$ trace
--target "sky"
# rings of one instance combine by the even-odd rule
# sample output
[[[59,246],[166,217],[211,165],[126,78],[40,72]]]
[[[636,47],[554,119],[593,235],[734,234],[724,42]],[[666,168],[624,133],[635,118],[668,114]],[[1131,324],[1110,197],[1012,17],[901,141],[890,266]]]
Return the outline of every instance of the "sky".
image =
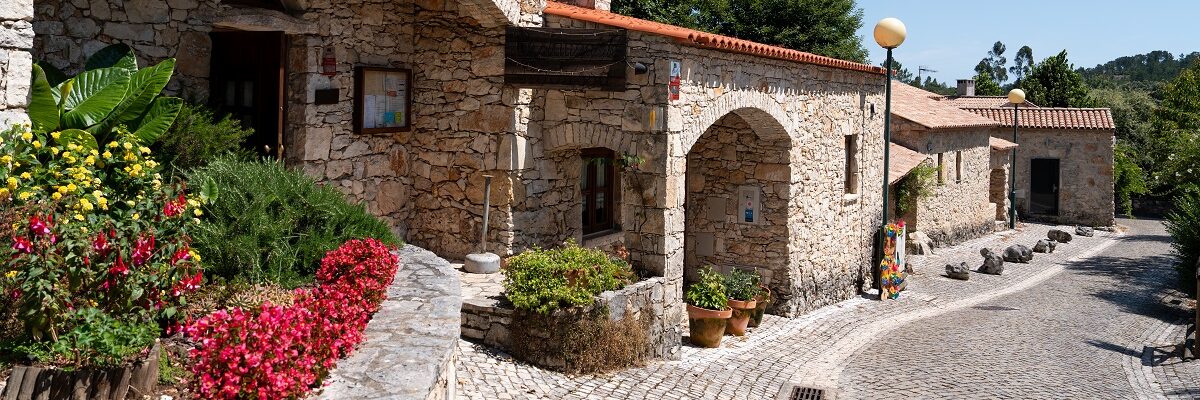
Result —
[[[974,68],[998,39],[1008,47],[1004,54],[1010,67],[1018,48],[1029,45],[1037,62],[1066,48],[1070,62],[1077,67],[1092,67],[1122,56],[1141,54],[1156,50],[1166,50],[1176,54],[1200,50],[1200,33],[1197,29],[1200,0],[1039,0],[980,1],[923,0],[913,1],[891,0],[857,0],[858,6],[864,10],[863,26],[859,32],[872,64],[880,64],[886,59],[886,52],[874,42],[872,33],[876,22],[887,17],[896,17],[905,23],[908,33],[906,41],[894,51],[894,58],[915,75],[919,65],[938,71],[932,77],[953,86],[955,80],[974,76]]]

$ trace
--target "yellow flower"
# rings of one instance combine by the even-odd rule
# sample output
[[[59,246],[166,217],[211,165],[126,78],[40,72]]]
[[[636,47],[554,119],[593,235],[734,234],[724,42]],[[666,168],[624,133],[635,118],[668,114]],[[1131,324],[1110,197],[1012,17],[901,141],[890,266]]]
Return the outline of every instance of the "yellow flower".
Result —
[[[33,138],[33,136],[31,132],[24,132],[21,137],[22,137],[23,140],[27,141],[31,141]]]
[[[23,179],[27,180],[31,179],[31,174],[28,172],[24,172],[20,175],[21,179]]]
[[[151,151],[148,147],[142,146],[137,149],[143,154],[149,154]]]
[[[73,218],[79,221],[84,221],[85,219],[83,215],[79,214],[74,214]]]
[[[5,156],[0,156],[0,163],[7,164],[11,162],[12,161],[12,157],[9,155],[3,155]]]
[[[128,205],[126,206],[132,207],[136,205],[135,201],[129,200],[125,202]]]
[[[197,208],[195,208],[193,212],[193,214],[197,217],[199,217],[203,215],[203,213],[201,209]]]
[[[32,197],[33,193],[26,191],[19,193],[18,198],[21,200],[26,200],[31,197]]]
[[[102,198],[98,198],[97,202],[100,208],[104,210],[108,210],[108,199],[101,197]]]
[[[52,194],[51,197],[53,200],[57,200],[61,199],[62,195],[61,193],[57,192],[56,192]]]
[[[67,187],[68,192],[75,192],[79,189],[78,188],[74,183],[70,183]]]
[[[79,204],[80,208],[84,211],[90,211],[94,208],[91,202],[85,198],[84,199],[80,199]]]
[[[199,224],[200,222],[201,221],[197,218],[193,218],[192,221],[195,224]]]
[[[126,143],[123,143],[123,147],[127,150],[131,150],[133,146],[132,145],[132,144],[128,142],[124,142]]]
[[[5,199],[9,197],[9,190],[6,188],[0,188],[0,199]]]
[[[199,253],[198,253],[194,250],[189,250],[188,254],[189,254],[191,258],[197,262],[201,262],[201,257]]]
[[[95,159],[94,156],[89,155],[85,160],[85,163],[89,165],[93,165],[95,163]]]
[[[191,207],[197,207],[199,206],[199,202],[197,200],[193,199],[188,199],[187,202]]]
[[[35,149],[39,149],[42,147],[42,143],[39,141],[36,140],[32,142],[32,144]]]
[[[52,133],[51,134],[52,138],[56,140],[57,140],[60,138],[61,134],[61,132],[57,131]]]
[[[81,227],[80,229],[82,233],[87,234],[89,231],[87,227],[85,226],[86,227]]]
[[[19,183],[19,180],[15,177],[8,177],[6,181],[7,182],[7,186],[11,189],[16,189]]]
[[[9,272],[5,274],[6,278],[11,279],[15,278],[18,274],[18,271],[12,270],[14,271],[9,271]]]
[[[112,158],[112,154],[111,152],[106,150],[101,156],[107,159]]]
[[[135,213],[130,217],[134,220],[139,220],[140,216],[140,214],[139,213]]]

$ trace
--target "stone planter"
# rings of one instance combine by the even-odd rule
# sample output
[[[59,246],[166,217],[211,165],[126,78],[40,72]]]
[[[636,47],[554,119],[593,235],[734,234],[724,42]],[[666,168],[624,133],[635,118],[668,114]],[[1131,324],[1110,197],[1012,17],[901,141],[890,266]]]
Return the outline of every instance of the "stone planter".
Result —
[[[744,336],[751,316],[756,310],[756,300],[740,301],[731,299],[727,302],[732,310],[731,317],[726,320],[727,325],[726,329],[726,333],[736,336]]]
[[[688,304],[687,309],[689,320],[689,339],[691,343],[697,346],[709,348],[714,348],[719,347],[722,338],[726,330],[727,320],[731,317],[732,309],[719,310],[712,310],[698,307]]]
[[[112,400],[141,399],[153,392],[158,379],[158,360],[160,353],[160,346],[156,343],[151,349],[146,359],[125,367],[103,368],[90,368],[73,371],[66,371],[55,368],[28,366],[15,366],[0,397],[4,399],[77,400]]]
[[[760,286],[762,293],[761,293],[755,297],[756,306],[750,318],[748,325],[750,327],[757,327],[760,325],[766,309],[771,302],[771,294],[770,289],[764,286]]]

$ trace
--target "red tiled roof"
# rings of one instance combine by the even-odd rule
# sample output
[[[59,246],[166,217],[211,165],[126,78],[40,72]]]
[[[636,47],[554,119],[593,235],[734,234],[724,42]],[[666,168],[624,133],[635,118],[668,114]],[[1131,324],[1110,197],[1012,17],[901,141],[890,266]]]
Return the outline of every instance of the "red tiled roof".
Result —
[[[890,143],[890,159],[888,168],[889,174],[889,184],[894,184],[923,162],[928,157],[923,154],[894,143]]]
[[[963,110],[948,103],[934,100],[942,96],[903,83],[894,81],[892,85],[892,113],[897,116],[930,129],[1000,126],[997,122]]]
[[[994,137],[990,137],[989,140],[990,147],[994,150],[1007,150],[1012,149],[1018,147],[1018,144],[1002,139]]]
[[[636,31],[671,37],[686,45],[784,60],[879,74],[885,74],[884,68],[809,53],[690,29],[626,16],[606,11],[584,8],[551,1],[548,1],[544,12],[548,14]]]
[[[1110,110],[1106,108],[1020,108],[1019,113],[1019,125],[1023,128],[1080,129],[1115,130],[1115,125]],[[966,110],[998,122],[1007,127],[1013,127],[1013,111],[1005,109],[985,108],[971,108]]]
[[[1006,96],[947,96],[939,99],[959,108],[1011,108],[1012,106]],[[1026,100],[1021,106],[1033,108],[1038,106]]]

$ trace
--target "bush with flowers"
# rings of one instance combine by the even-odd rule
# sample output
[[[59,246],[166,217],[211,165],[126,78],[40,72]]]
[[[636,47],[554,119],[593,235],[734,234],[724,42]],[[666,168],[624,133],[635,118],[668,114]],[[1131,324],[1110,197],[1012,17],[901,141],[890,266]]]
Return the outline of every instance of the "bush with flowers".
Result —
[[[277,399],[302,397],[333,368],[337,360],[347,355],[363,338],[363,332],[373,313],[377,311],[394,276],[399,260],[384,243],[374,239],[350,240],[326,254],[317,273],[317,287],[310,289],[296,289],[294,303],[289,306],[265,304],[255,309],[236,308],[218,311],[187,324],[183,331],[199,345],[191,354],[194,360],[192,390],[194,395],[209,399]]]
[[[24,124],[0,133],[0,259],[8,260],[0,269],[0,288],[12,299],[26,331],[23,338],[2,338],[7,341],[24,341],[24,348],[50,349],[40,353],[42,362],[87,366],[93,359],[77,356],[86,352],[57,343],[65,337],[80,337],[79,332],[89,332],[88,321],[107,321],[111,326],[148,325],[164,322],[174,317],[186,294],[198,288],[203,278],[200,256],[190,247],[189,228],[199,222],[201,197],[187,195],[184,185],[164,182],[149,149],[123,127],[114,128],[112,139],[99,148],[89,147],[59,132],[37,133]],[[95,341],[83,340],[79,346],[95,345]]]

